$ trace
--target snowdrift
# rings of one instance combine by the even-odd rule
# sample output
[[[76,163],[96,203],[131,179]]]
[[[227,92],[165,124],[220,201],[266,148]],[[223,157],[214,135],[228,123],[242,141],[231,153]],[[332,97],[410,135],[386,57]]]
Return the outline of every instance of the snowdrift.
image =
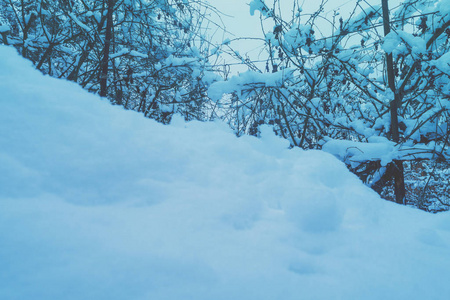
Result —
[[[0,299],[184,299],[207,300],[266,299],[448,299],[450,292],[450,214],[431,215],[384,201],[361,183],[332,155],[318,151],[288,150],[286,142],[274,136],[269,128],[264,128],[261,139],[250,137],[237,138],[221,123],[184,122],[176,117],[170,126],[163,126],[134,112],[126,111],[84,91],[75,84],[41,75],[12,49],[1,46],[0,54]]]

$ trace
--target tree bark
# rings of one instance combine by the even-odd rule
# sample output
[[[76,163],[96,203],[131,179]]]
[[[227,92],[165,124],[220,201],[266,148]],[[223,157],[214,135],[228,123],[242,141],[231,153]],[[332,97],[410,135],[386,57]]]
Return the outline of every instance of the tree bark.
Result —
[[[394,95],[394,99],[390,103],[391,125],[390,129],[391,133],[391,139],[398,144],[400,136],[399,133],[398,109],[401,105],[401,100],[395,86],[395,80],[393,58],[392,53],[386,53],[386,62],[388,82],[389,87]],[[400,204],[405,204],[405,194],[404,171],[403,162],[399,160],[394,160],[393,164],[390,165],[390,172],[394,179],[394,186],[396,202]],[[389,34],[390,30],[389,10],[388,5],[388,0],[382,0],[383,19],[384,31],[385,36]]]

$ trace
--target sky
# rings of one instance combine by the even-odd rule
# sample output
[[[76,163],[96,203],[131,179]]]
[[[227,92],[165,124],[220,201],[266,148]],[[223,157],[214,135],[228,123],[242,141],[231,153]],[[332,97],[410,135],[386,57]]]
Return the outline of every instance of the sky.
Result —
[[[255,13],[255,16],[250,16],[250,11],[249,4],[251,0],[207,0],[211,5],[215,7],[225,15],[227,15],[222,18],[227,28],[227,30],[237,36],[253,36],[261,34],[259,18],[259,13]],[[331,0],[326,3],[324,11],[324,18],[332,17],[334,11],[337,10],[345,18],[354,7],[355,1],[353,0]],[[321,1],[308,1],[304,0],[300,1],[302,9],[304,13],[311,13],[316,11]],[[280,0],[280,4],[285,16],[288,16],[292,9],[293,4],[293,0]],[[390,8],[395,7],[401,0],[390,0],[389,3]],[[381,1],[367,0],[366,2],[372,5],[381,5]],[[266,2],[269,4],[274,2],[271,0]],[[363,7],[366,4],[362,3]]]
[[[224,14],[220,17],[227,31],[223,36],[224,39],[228,38],[231,40],[238,37],[253,37],[262,38],[263,34],[261,29],[260,14],[258,11],[251,17],[249,4],[251,0],[206,0]],[[238,50],[240,54],[244,56],[247,54],[254,60],[266,60],[267,56],[262,50],[262,42],[253,40],[234,41],[230,44],[234,50]],[[331,0],[326,3],[323,16],[331,20],[335,9],[343,18],[348,17],[355,4],[354,0]],[[313,13],[319,8],[320,1],[300,1],[302,9],[304,14]],[[280,0],[280,4],[284,15],[288,18],[291,13],[293,5],[293,0]],[[331,27],[327,20],[320,25],[324,33],[331,31]],[[394,7],[401,1],[397,0],[389,0],[390,9]],[[370,5],[381,5],[381,1],[367,0]],[[233,70],[238,71],[243,71],[247,69],[244,65],[240,67],[234,67]],[[222,36],[218,35],[213,38],[218,41],[222,41]],[[271,0],[266,3],[274,3]],[[368,4],[361,3],[363,6]],[[266,30],[271,29],[267,26]],[[226,61],[231,62],[231,60]]]
[[[209,0],[207,1],[223,14],[219,21],[223,23],[227,32],[223,35],[223,38],[232,40],[240,37],[263,38],[263,32],[261,28],[260,13],[256,12],[252,17],[250,14],[250,0]],[[247,55],[254,60],[267,60],[267,55],[263,50],[263,41],[247,40],[232,41],[230,45],[233,49],[239,51],[239,53],[245,57]],[[318,6],[316,2],[312,1],[304,1],[303,9],[305,13],[315,11]],[[280,0],[287,17],[292,9],[293,0]],[[341,4],[329,5],[328,14],[332,14],[333,9],[344,4],[344,9],[346,3],[350,4],[354,1],[346,1]],[[232,72],[241,72],[247,70],[247,66],[235,66],[232,67]],[[214,39],[222,40],[222,36],[218,35]],[[227,57],[227,62],[233,62],[235,61]],[[260,69],[266,64],[261,63]]]

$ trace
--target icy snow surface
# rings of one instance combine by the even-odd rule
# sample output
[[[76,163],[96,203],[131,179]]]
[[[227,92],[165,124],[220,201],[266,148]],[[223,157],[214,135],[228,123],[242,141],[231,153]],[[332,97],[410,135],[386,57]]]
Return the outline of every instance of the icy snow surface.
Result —
[[[288,150],[286,142],[274,136],[269,128],[263,128],[262,139],[250,137],[236,138],[222,123],[186,123],[176,117],[172,125],[164,126],[87,93],[75,84],[41,75],[11,49],[0,46],[0,299],[96,299],[208,300],[319,299],[448,299],[450,292],[450,214],[431,215],[384,201],[362,184],[332,155],[317,151]]]

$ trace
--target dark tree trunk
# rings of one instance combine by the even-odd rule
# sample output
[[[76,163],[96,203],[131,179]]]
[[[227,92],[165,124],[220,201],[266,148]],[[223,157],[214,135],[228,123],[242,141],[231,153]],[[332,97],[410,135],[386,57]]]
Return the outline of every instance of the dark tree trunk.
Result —
[[[108,67],[110,47],[112,37],[113,17],[114,0],[104,0],[107,1],[107,11],[106,30],[105,35],[104,46],[103,57],[101,62],[100,81],[100,96],[105,97],[107,96],[107,89]]]
[[[392,53],[386,54],[386,60],[388,81],[389,87],[394,94],[394,99],[390,102],[391,122],[391,139],[398,144],[399,140],[398,108],[401,104],[401,100],[396,90],[393,60]],[[394,185],[396,202],[400,204],[405,204],[405,194],[404,173],[403,162],[395,159],[393,163],[389,166],[388,170],[394,178]],[[384,32],[385,36],[390,33],[390,24],[389,15],[388,0],[382,0],[382,1]]]

